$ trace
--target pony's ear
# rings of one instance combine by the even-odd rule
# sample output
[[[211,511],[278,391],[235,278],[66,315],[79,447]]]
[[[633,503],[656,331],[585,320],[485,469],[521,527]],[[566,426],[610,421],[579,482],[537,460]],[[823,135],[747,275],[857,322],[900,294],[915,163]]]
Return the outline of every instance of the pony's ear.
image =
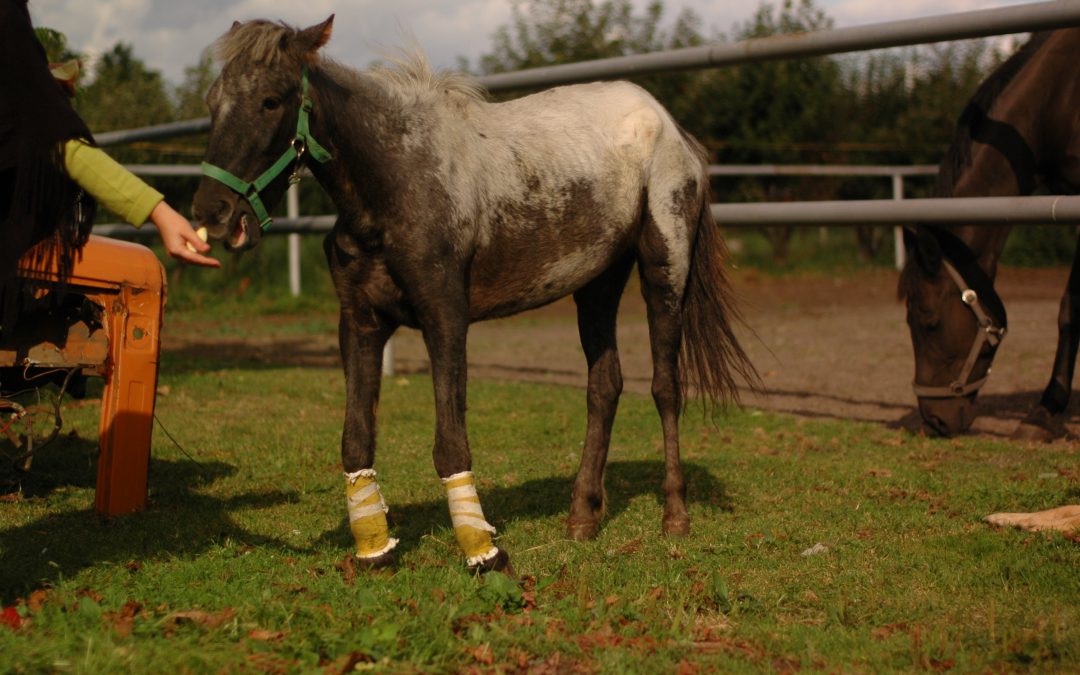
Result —
[[[905,244],[913,255],[918,266],[927,277],[936,277],[940,271],[943,258],[941,246],[936,237],[924,229],[920,229],[917,233],[912,235],[914,246],[908,245],[908,235],[905,229]]]
[[[314,56],[315,52],[327,43],[331,37],[334,15],[332,14],[328,19],[321,23],[302,30],[296,36],[296,42],[306,58],[310,59]]]

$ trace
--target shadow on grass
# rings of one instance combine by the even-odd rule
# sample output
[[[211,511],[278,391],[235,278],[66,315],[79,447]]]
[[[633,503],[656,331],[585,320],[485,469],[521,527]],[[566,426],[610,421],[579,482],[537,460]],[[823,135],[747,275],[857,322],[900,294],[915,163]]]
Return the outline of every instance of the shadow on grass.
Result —
[[[296,500],[295,493],[279,491],[253,492],[222,498],[198,492],[237,471],[228,463],[150,459],[150,502],[146,511],[104,520],[91,507],[49,514],[0,531],[0,602],[7,604],[34,589],[69,576],[98,563],[140,563],[150,558],[194,556],[227,538],[253,545],[292,549],[280,540],[249,532],[238,525],[231,516],[234,511],[254,506],[264,507]],[[91,488],[95,485],[97,442],[65,437],[35,459],[31,472],[12,477],[8,467],[0,475],[0,493],[24,503],[17,508],[33,509],[32,500],[60,501],[69,488]]]
[[[574,476],[569,475],[532,480],[515,486],[486,488],[481,485],[478,489],[487,520],[500,529],[509,521],[562,516],[563,521],[568,515]],[[660,461],[609,462],[606,470],[607,512],[600,524],[601,529],[625,511],[632,500],[641,495],[652,495],[657,505],[655,512],[655,530],[660,537],[663,500],[662,483],[664,476],[664,464]],[[418,546],[423,536],[437,526],[450,527],[447,501],[441,499],[410,503],[390,503],[389,518],[393,535],[400,538],[399,551],[406,552]],[[715,478],[705,466],[684,462],[682,466],[688,485],[688,504],[693,520],[696,506],[705,505],[727,511],[733,510],[733,503],[723,483]],[[337,527],[323,533],[315,544],[319,547],[348,547],[353,544],[347,518],[343,516]]]
[[[1018,427],[1042,396],[1042,390],[999,394],[979,395],[976,404],[977,416],[984,418],[992,418],[1015,423]],[[885,426],[889,428],[901,429],[914,433],[924,431],[923,422],[917,407],[913,407],[901,418]],[[1064,421],[1071,424],[1077,422],[1076,417],[1080,404],[1073,402],[1066,411]],[[1003,432],[978,431],[979,435],[1008,439],[1013,431]]]

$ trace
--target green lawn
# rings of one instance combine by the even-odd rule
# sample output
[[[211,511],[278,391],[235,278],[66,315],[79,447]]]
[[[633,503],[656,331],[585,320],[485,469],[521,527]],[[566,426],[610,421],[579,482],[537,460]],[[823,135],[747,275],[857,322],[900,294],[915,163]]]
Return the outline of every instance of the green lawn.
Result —
[[[64,438],[48,447],[0,504],[0,598],[11,626],[0,625],[0,670],[14,672],[339,672],[356,668],[379,671],[606,672],[1014,670],[1076,670],[1080,661],[1080,545],[1062,536],[991,530],[980,518],[995,511],[1040,509],[1080,500],[1080,460],[1072,443],[1033,447],[983,439],[933,440],[871,425],[803,420],[749,410],[729,413],[711,427],[692,405],[683,423],[683,459],[690,486],[692,535],[679,540],[660,537],[662,461],[657,417],[649,398],[625,394],[616,424],[607,481],[609,512],[596,542],[576,543],[564,539],[565,517],[584,430],[584,393],[574,388],[470,382],[470,432],[481,499],[524,583],[468,575],[450,529],[443,489],[431,465],[433,416],[430,380],[422,376],[387,379],[380,408],[379,476],[401,552],[394,572],[359,573],[351,563],[339,454],[344,385],[339,370],[226,367],[209,355],[198,363],[165,360],[157,413],[162,426],[155,431],[148,511],[103,523],[92,513],[97,406],[92,403],[68,408]]]

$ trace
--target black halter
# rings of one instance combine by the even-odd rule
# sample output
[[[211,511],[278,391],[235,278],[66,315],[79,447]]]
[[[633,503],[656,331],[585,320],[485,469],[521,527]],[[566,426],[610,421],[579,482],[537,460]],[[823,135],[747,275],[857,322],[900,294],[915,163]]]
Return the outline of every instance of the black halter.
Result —
[[[964,397],[978,392],[988,379],[990,373],[976,381],[970,381],[971,373],[985,343],[989,343],[991,350],[995,351],[1007,333],[1007,316],[1004,305],[993,286],[993,282],[979,265],[974,255],[966,244],[950,232],[933,226],[926,226],[925,231],[933,235],[939,244],[943,255],[942,265],[959,290],[962,302],[973,312],[979,327],[967,358],[955,380],[947,386],[923,385],[913,381],[914,392],[918,398],[951,398]]]

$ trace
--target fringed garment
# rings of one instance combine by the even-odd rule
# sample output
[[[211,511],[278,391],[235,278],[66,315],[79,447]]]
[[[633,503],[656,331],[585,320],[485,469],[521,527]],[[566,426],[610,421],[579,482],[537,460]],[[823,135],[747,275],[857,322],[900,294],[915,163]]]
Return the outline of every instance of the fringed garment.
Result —
[[[64,172],[62,143],[73,138],[80,138],[92,143],[90,131],[76,113],[62,88],[50,73],[46,55],[33,30],[26,0],[0,0],[0,332],[13,325],[16,310],[12,282],[19,259],[30,251],[38,264],[57,265],[62,278],[70,271],[75,255],[89,235],[95,204]]]

